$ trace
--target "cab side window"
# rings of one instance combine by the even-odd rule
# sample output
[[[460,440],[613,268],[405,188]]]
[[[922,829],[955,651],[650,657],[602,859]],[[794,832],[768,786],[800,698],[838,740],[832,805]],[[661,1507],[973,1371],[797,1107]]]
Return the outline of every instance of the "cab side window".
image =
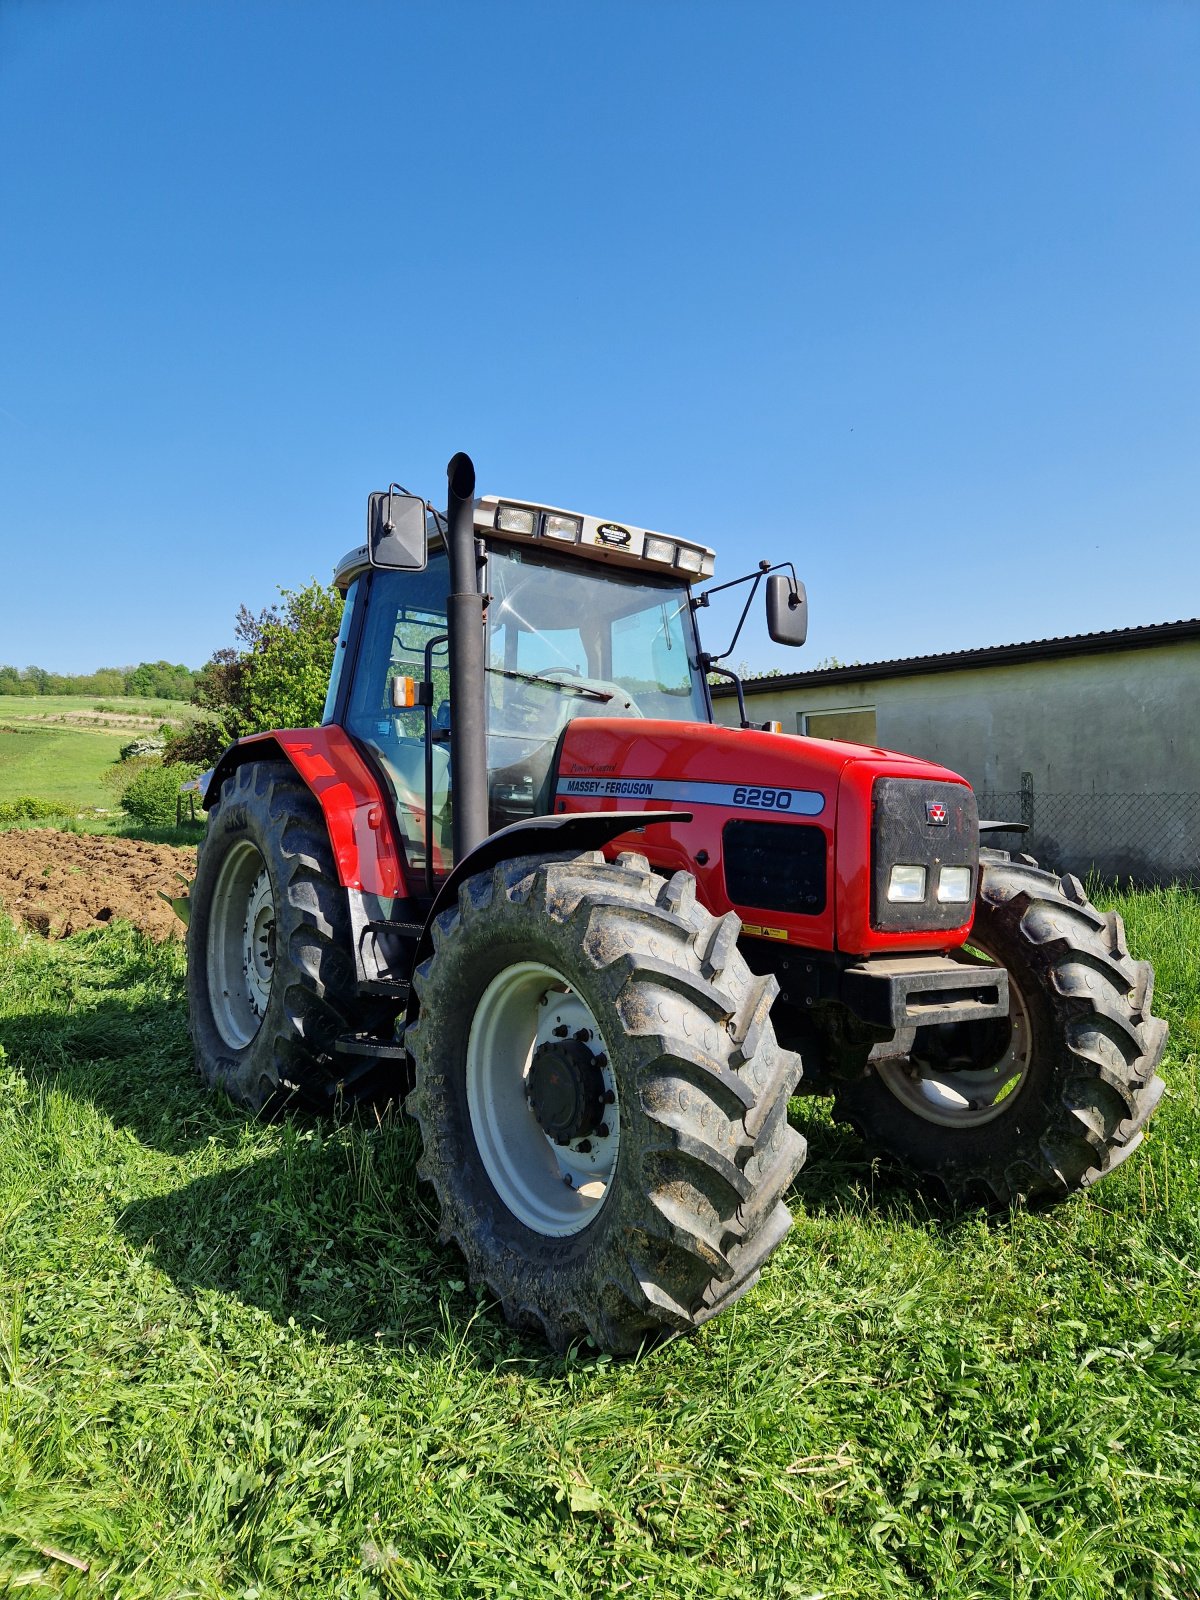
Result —
[[[348,729],[372,751],[386,776],[394,798],[397,823],[410,864],[423,869],[426,863],[425,722],[423,708],[396,707],[392,682],[399,678],[425,679],[426,646],[447,634],[448,563],[444,552],[431,552],[426,570],[419,573],[376,571],[371,574],[364,625],[347,714]],[[443,872],[451,866],[451,783],[448,732],[450,712],[448,650],[446,643],[432,645],[431,660],[433,691],[433,798],[430,833],[434,871]]]

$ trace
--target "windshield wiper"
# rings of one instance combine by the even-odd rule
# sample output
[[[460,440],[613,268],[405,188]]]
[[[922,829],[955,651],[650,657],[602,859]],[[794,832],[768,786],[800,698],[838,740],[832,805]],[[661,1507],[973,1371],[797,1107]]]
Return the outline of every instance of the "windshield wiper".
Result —
[[[517,670],[491,665],[484,670],[509,678],[541,685],[552,689],[571,693],[578,696],[594,699],[606,703],[613,699],[613,693],[598,690],[586,685],[563,681]]]

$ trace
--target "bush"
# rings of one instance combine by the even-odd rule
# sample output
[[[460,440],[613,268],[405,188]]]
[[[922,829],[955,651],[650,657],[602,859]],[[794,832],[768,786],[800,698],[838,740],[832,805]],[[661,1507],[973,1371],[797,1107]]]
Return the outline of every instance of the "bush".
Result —
[[[118,800],[136,776],[147,769],[160,767],[165,763],[162,753],[133,756],[120,759],[102,772],[100,779],[105,788],[112,791]]]
[[[119,754],[120,762],[126,762],[133,758],[161,755],[164,748],[164,738],[147,736],[135,739],[122,747]]]
[[[120,801],[122,810],[135,821],[145,826],[174,827],[177,820],[177,801],[182,784],[195,775],[195,767],[182,763],[148,765],[138,772],[122,793]]]
[[[61,821],[73,814],[72,808],[61,803],[43,800],[32,796],[21,796],[12,801],[0,803],[0,826],[10,826],[21,823]]]

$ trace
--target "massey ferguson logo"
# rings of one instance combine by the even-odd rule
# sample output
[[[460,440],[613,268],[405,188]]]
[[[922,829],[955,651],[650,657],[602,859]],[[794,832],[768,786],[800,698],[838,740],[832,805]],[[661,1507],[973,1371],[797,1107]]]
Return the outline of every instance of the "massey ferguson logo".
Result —
[[[948,826],[948,810],[944,803],[936,801],[926,801],[925,806],[926,810],[927,824],[935,826]]]

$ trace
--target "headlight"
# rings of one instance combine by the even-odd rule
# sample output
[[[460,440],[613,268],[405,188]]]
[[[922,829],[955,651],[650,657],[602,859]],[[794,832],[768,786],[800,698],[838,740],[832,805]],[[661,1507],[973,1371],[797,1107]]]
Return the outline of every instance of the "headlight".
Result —
[[[576,542],[580,536],[582,524],[579,518],[548,512],[545,518],[543,530],[544,537],[571,542]]]
[[[683,545],[678,545],[676,555],[676,565],[680,570],[699,575],[702,569],[703,551],[699,548]]]
[[[937,892],[938,902],[969,902],[971,897],[971,868],[955,866],[941,868]]]
[[[891,870],[888,884],[887,897],[890,902],[921,902],[925,898],[927,875],[927,870],[924,866],[912,865],[894,865]]]
[[[502,505],[497,508],[496,519],[496,528],[501,531],[530,535],[535,532],[536,513],[530,509],[506,505]]]
[[[646,537],[643,548],[644,559],[660,562],[673,563],[675,556],[675,545],[673,541],[651,535]]]

